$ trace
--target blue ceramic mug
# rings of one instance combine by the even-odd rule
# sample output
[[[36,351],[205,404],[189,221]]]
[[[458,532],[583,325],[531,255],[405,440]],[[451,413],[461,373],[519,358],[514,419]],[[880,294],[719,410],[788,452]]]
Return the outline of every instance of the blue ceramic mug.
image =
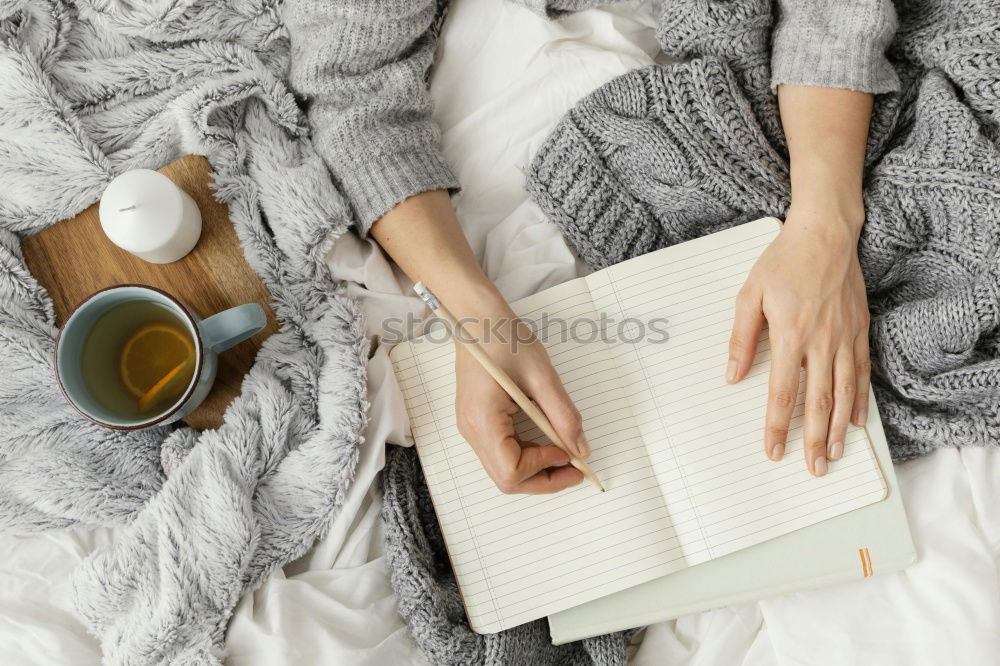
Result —
[[[201,404],[208,395],[216,376],[218,354],[251,337],[266,326],[266,316],[262,307],[256,303],[237,306],[201,320],[176,298],[161,290],[145,285],[127,284],[106,288],[90,296],[75,309],[60,329],[56,342],[55,364],[58,383],[67,400],[87,418],[102,426],[115,429],[132,430],[170,423],[185,417]],[[114,306],[133,300],[151,302],[167,308],[183,322],[193,342],[195,351],[195,369],[188,384],[177,399],[151,414],[124,416],[107,407],[88,391],[81,363],[85,343],[92,328],[101,316]]]

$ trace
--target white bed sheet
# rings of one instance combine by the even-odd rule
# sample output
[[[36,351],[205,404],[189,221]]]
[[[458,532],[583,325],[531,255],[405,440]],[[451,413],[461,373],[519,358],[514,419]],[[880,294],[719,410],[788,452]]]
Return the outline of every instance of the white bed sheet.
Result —
[[[882,665],[994,664],[1000,660],[1000,457],[992,450],[944,450],[897,468],[921,561],[905,572],[838,587],[684,617],[648,628],[633,660],[635,664],[734,665],[876,663]],[[432,84],[445,150],[465,187],[455,200],[460,219],[488,274],[512,300],[579,275],[582,270],[558,232],[524,194],[522,169],[555,122],[578,99],[611,77],[651,63],[656,54],[653,8],[644,3],[581,13],[551,24],[500,0],[454,0]],[[382,550],[376,477],[383,464],[385,442],[405,443],[406,416],[383,348],[369,362],[371,417],[356,479],[344,509],[326,536],[307,556],[278,572],[237,606],[228,634],[229,664],[270,666],[320,664],[425,664],[397,613]],[[100,647],[73,615],[69,579],[75,565],[114,536],[113,530],[75,530],[35,536],[0,538],[0,665],[97,664]],[[335,276],[349,280],[368,316],[373,335],[384,318],[422,311],[420,303],[407,293],[409,285],[370,242],[348,236],[335,245],[328,260]]]

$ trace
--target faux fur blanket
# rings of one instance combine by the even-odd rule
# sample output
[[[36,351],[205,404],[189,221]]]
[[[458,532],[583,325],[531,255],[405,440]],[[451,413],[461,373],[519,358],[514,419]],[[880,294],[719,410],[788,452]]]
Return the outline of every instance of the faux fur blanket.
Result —
[[[908,0],[896,2],[902,23],[889,54],[905,86],[900,93],[878,98],[869,145],[865,196],[868,218],[858,247],[870,296],[874,386],[894,457],[900,461],[943,446],[996,445],[1000,440],[1000,4],[995,0]],[[769,70],[773,3],[768,0],[673,0],[665,3],[657,36],[664,51],[682,62],[630,72],[606,84],[572,109],[540,148],[529,169],[528,188],[541,207],[593,268],[598,268],[765,215],[783,217],[789,202],[788,161]],[[391,450],[384,473],[386,537],[400,609],[420,646],[438,663],[609,665],[626,663],[626,634],[613,634],[555,648],[549,642],[544,619],[485,637],[469,631],[426,489],[412,450]]]
[[[354,471],[366,405],[364,375],[366,348],[358,312],[330,281],[322,260],[325,240],[347,228],[349,211],[308,140],[302,115],[281,79],[287,67],[287,45],[273,0],[79,0],[0,0],[0,417],[0,531],[24,532],[78,525],[126,525],[115,545],[87,560],[75,579],[76,603],[91,632],[100,639],[107,663],[217,663],[223,653],[226,622],[239,597],[279,566],[301,555],[321,535],[342,502]],[[213,166],[217,198],[227,204],[247,258],[269,287],[282,330],[267,340],[221,428],[204,432],[169,425],[135,433],[100,429],[76,413],[60,395],[53,376],[54,320],[51,302],[26,269],[18,247],[22,238],[90,206],[113,177],[129,168],[158,168],[187,153],[204,154]]]

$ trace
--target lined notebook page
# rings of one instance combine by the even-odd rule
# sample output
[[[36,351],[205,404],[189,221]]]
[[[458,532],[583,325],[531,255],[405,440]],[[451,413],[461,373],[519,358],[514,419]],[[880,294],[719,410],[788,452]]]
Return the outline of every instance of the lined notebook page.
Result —
[[[609,347],[602,342],[555,341],[559,320],[597,319],[584,280],[575,280],[513,305],[521,318],[539,321],[545,312],[550,323],[548,352],[568,391],[583,416],[592,452],[589,462],[609,492],[601,493],[586,482],[559,494],[538,496],[500,494],[455,426],[453,344],[443,335],[429,336],[395,347],[391,356],[405,398],[418,453],[473,630],[483,633],[497,632],[678,570],[684,565],[658,483],[650,465]],[[547,441],[524,416],[516,421],[522,440]]]
[[[766,333],[761,337],[750,376],[733,386],[723,380],[736,295],[757,258],[780,230],[777,220],[766,218],[619,264],[587,277],[595,307],[620,321],[635,320],[635,328],[656,318],[665,319],[666,342],[613,346],[629,398],[689,566],[762,542],[884,499],[887,489],[864,429],[849,427],[843,459],[831,463],[828,475],[816,479],[804,468],[802,435],[804,396],[800,390],[784,458],[775,464],[762,454],[770,352]]]

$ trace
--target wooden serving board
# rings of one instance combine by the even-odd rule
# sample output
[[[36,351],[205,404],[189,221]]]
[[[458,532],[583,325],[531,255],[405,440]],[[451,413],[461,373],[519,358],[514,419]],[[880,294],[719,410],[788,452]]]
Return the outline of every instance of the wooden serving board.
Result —
[[[225,206],[214,199],[210,189],[210,167],[205,157],[188,155],[159,170],[192,196],[201,211],[203,223],[201,238],[192,252],[177,262],[162,265],[145,262],[117,247],[106,236],[100,226],[97,202],[74,218],[63,221],[25,240],[21,247],[29,269],[53,300],[57,325],[61,325],[76,306],[97,290],[120,283],[140,283],[157,287],[175,296],[203,318],[237,305],[253,302],[261,304],[267,315],[268,325],[262,332],[220,355],[217,381],[205,402],[184,420],[197,429],[214,428],[222,424],[225,409],[239,393],[243,378],[250,368],[263,341],[278,328],[269,293],[259,276],[248,265]]]

